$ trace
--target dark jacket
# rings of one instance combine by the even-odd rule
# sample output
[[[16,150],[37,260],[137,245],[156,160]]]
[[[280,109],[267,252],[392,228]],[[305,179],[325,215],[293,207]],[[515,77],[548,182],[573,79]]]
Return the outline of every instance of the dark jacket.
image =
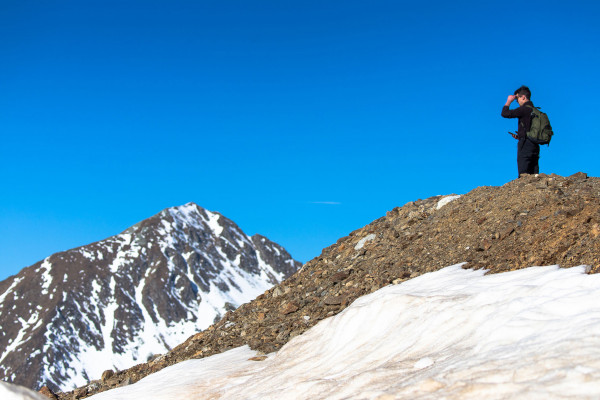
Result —
[[[526,133],[531,129],[532,111],[533,104],[530,100],[524,104],[524,105],[512,110],[508,106],[504,106],[500,115],[505,118],[518,118],[518,130],[517,132],[519,140],[520,141],[526,138]]]

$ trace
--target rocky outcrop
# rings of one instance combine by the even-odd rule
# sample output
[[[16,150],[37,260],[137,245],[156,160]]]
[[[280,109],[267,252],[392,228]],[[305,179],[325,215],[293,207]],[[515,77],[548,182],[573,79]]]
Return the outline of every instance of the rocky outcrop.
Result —
[[[600,180],[579,173],[569,177],[550,175],[526,176],[499,187],[480,187],[462,196],[439,196],[412,202],[390,211],[383,217],[339,240],[285,281],[232,312],[228,312],[218,323],[191,337],[171,351],[149,362],[124,371],[117,371],[104,381],[93,382],[76,395],[80,397],[136,381],[167,366],[189,359],[209,356],[246,344],[265,353],[276,351],[293,337],[301,334],[321,320],[339,313],[357,298],[390,284],[394,284],[460,262],[466,262],[466,268],[484,268],[494,273],[541,265],[557,264],[564,268],[587,263],[592,274],[600,271]],[[63,393],[61,398],[70,398],[74,393]]]

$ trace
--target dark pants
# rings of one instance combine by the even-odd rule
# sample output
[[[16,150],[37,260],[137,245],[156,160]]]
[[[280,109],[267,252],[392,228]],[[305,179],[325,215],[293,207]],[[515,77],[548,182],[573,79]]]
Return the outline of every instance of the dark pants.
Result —
[[[539,174],[539,167],[538,163],[539,159],[540,146],[526,139],[520,139],[518,143],[517,161],[518,167],[518,172],[519,176],[524,173],[529,174]]]

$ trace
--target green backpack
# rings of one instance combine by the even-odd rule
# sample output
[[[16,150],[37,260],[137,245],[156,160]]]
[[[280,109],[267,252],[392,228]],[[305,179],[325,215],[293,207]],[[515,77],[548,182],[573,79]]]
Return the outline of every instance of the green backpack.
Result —
[[[529,132],[527,132],[527,137],[533,142],[537,144],[549,144],[553,135],[552,127],[551,126],[547,114],[543,112],[538,108],[533,106],[529,106],[532,110],[531,116],[532,116],[531,124],[531,128]]]

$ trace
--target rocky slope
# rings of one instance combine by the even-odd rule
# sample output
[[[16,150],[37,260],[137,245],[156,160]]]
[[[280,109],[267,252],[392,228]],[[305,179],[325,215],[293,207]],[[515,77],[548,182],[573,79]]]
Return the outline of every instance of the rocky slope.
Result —
[[[103,370],[129,367],[171,349],[194,333],[206,328],[227,312],[252,299],[294,272],[300,267],[282,247],[259,235],[248,237],[230,220],[217,213],[206,211],[192,202],[183,206],[167,209],[117,235],[96,243],[55,254],[0,283],[0,379],[33,388],[47,385],[53,390],[74,388],[100,376]]]
[[[191,337],[171,351],[148,362],[124,371],[108,371],[103,378],[73,392],[59,394],[60,399],[81,398],[94,393],[134,382],[165,367],[187,359],[205,357],[247,344],[266,353],[277,350],[294,336],[301,334],[321,320],[338,313],[357,298],[387,285],[395,283],[460,262],[467,262],[466,268],[484,268],[494,273],[540,265],[558,264],[563,267],[588,264],[592,274],[600,271],[600,180],[579,173],[569,177],[552,175],[526,176],[499,187],[480,187],[462,196],[440,196],[412,202],[390,211],[383,217],[339,240],[285,281],[232,312],[228,312],[218,323]]]

